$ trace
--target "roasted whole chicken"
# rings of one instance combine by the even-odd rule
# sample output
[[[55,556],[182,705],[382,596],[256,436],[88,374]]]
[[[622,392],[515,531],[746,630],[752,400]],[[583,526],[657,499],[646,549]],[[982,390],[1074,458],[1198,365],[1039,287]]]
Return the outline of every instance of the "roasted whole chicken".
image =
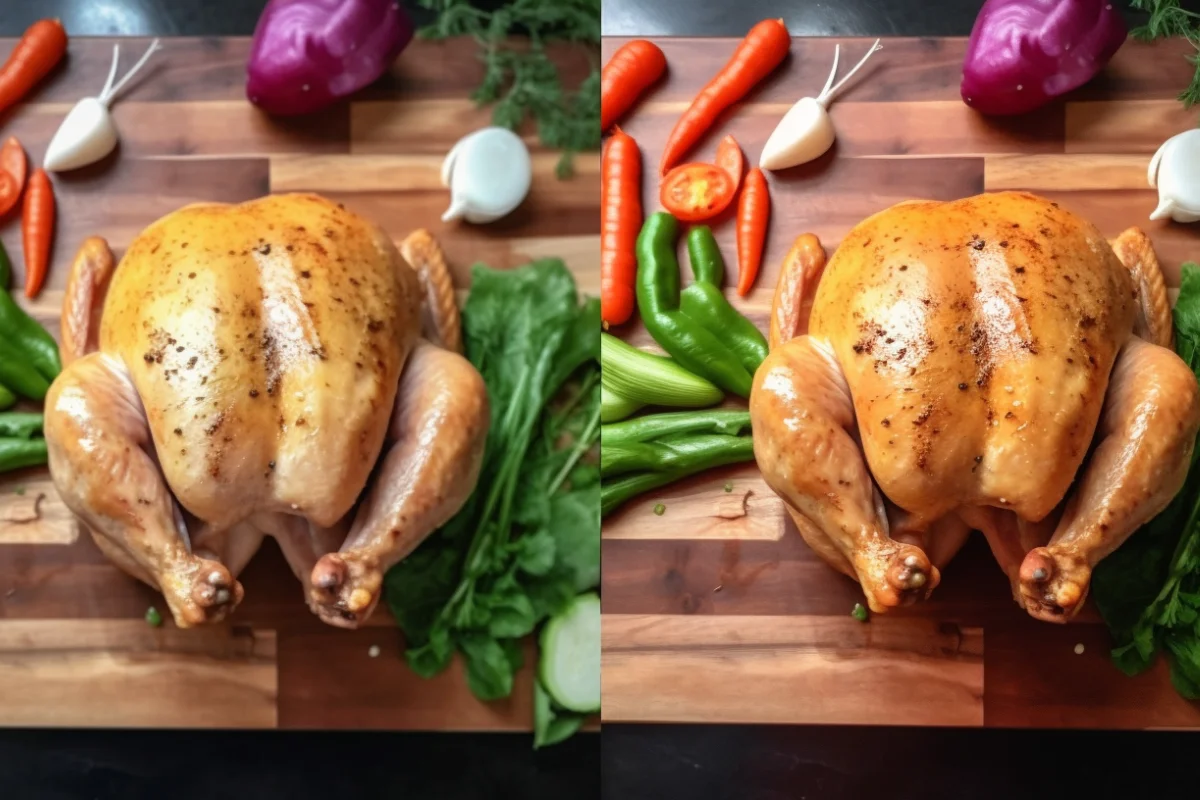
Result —
[[[85,243],[70,275],[62,322],[65,369],[47,396],[45,426],[52,477],[65,502],[114,564],[161,591],[178,625],[184,627],[220,620],[244,597],[237,577],[267,535],[274,536],[303,586],[309,607],[328,624],[354,628],[370,614],[380,597],[383,574],[460,508],[477,480],[490,415],[483,379],[454,349],[458,317],[447,272],[430,237],[421,231],[405,242],[407,260],[379,228],[334,203],[313,195],[279,195],[239,205],[188,205],[151,225],[133,242],[114,271],[102,240]]]
[[[1094,566],[1167,505],[1183,483],[1200,420],[1200,393],[1191,369],[1172,351],[1172,318],[1163,278],[1149,239],[1135,228],[1108,243],[1094,226],[1051,201],[1026,193],[1004,192],[947,202],[906,201],[866,219],[850,232],[820,275],[825,260],[815,239],[792,273],[781,275],[772,312],[769,356],[757,373],[750,401],[756,459],[768,483],[781,496],[804,539],[825,561],[860,582],[871,608],[878,612],[926,597],[971,530],[983,531],[1020,604],[1037,619],[1062,622],[1081,609]],[[812,285],[817,284],[807,333],[801,336]]]

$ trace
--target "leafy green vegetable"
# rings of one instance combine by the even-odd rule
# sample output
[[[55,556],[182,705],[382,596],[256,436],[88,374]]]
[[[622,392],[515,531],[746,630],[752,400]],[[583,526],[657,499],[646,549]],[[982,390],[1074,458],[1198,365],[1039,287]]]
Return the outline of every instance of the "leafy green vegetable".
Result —
[[[491,424],[477,488],[459,513],[385,577],[386,600],[407,639],[406,661],[418,673],[429,678],[444,669],[457,650],[464,656],[469,687],[483,701],[508,697],[524,656],[520,641],[582,591],[598,585],[600,564],[599,469],[595,452],[600,430],[599,303],[595,299],[580,303],[573,277],[560,260],[546,259],[513,270],[493,270],[479,264],[472,269],[472,289],[463,312],[465,353],[485,379],[491,405]],[[569,722],[562,721],[541,739],[545,744],[571,733]]]
[[[563,709],[557,705],[541,685],[540,681],[535,681],[534,692],[534,720],[535,732],[534,747],[539,748],[555,744],[564,740],[578,731],[586,719],[585,715]]]
[[[576,90],[563,88],[558,69],[546,52],[546,45],[558,41],[580,43],[598,49],[600,38],[600,0],[512,0],[493,10],[480,9],[467,0],[419,0],[420,5],[437,13],[436,22],[418,31],[423,37],[435,39],[467,35],[479,41],[485,66],[484,80],[471,97],[479,104],[495,103],[493,118],[494,124],[515,130],[530,116],[536,121],[539,137],[544,145],[564,151],[557,170],[560,179],[571,176],[573,153],[600,148],[600,74],[594,57],[590,74]]]
[[[1127,674],[1135,675],[1150,667],[1159,651],[1166,650],[1170,658],[1172,682],[1179,693],[1190,699],[1200,699],[1200,469],[1196,468],[1200,447],[1198,440],[1182,490],[1163,511],[1096,567],[1092,585],[1097,604],[1118,645],[1113,652],[1114,663]],[[1182,269],[1182,286],[1174,312],[1177,352],[1200,378],[1200,266],[1187,262]]]
[[[1138,10],[1149,12],[1149,18],[1145,24],[1132,30],[1131,35],[1135,38],[1145,41],[1174,36],[1182,36],[1199,51],[1185,57],[1196,69],[1189,86],[1180,93],[1179,98],[1188,108],[1200,101],[1200,14],[1180,7],[1179,0],[1131,0],[1131,7]]]

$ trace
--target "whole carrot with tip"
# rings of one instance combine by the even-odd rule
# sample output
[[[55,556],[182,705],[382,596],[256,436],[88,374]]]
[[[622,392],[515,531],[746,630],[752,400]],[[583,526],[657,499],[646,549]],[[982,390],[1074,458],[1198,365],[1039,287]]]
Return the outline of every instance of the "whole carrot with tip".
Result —
[[[22,219],[22,237],[26,269],[25,295],[31,299],[35,298],[41,290],[48,271],[55,223],[55,202],[52,185],[46,172],[39,167],[30,176],[26,190]]]
[[[618,128],[607,143],[602,155],[601,174],[601,319],[606,326],[619,325],[627,321],[633,313],[636,301],[635,283],[637,268],[635,248],[643,219],[641,204],[641,156],[635,141]]]
[[[633,40],[620,47],[601,71],[601,132],[607,131],[634,104],[647,88],[659,80],[667,66],[665,56],[657,46],[647,40]]]
[[[762,169],[755,167],[746,176],[743,189],[738,202],[736,241],[739,265],[738,294],[743,297],[748,294],[759,271],[770,213],[770,200],[768,187]]]
[[[67,46],[67,35],[59,20],[44,19],[36,22],[28,28],[0,70],[0,112],[7,109],[18,102],[40,81],[45,77],[64,56]]]
[[[752,88],[775,69],[785,58],[790,48],[790,36],[781,19],[770,19],[756,24],[738,46],[730,60],[697,96],[675,125],[664,148],[660,170],[664,174],[682,158],[704,135],[725,109],[742,99]]]

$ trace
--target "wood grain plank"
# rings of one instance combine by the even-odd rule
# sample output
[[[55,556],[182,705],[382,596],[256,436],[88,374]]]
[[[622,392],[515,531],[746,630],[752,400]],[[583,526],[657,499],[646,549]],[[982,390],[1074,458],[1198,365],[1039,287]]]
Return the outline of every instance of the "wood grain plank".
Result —
[[[837,134],[833,152],[840,157],[884,156],[930,158],[1026,153],[1060,153],[1064,151],[1064,107],[1058,103],[1019,118],[984,118],[959,101],[888,102],[870,103],[848,101],[832,104],[830,112]],[[765,142],[791,103],[750,103],[736,106],[726,112],[705,138],[685,156],[685,160],[711,161],[720,138],[728,134],[735,136],[751,163],[757,163]],[[653,101],[645,103],[642,111],[621,125],[638,143],[663,142],[679,115],[688,107],[686,102],[660,103]],[[642,153],[651,173],[657,176],[658,150],[655,146],[653,159]],[[805,167],[774,173],[781,176]]]
[[[1098,154],[989,156],[984,160],[984,190],[989,191],[1020,190],[1036,192],[1049,191],[1115,190],[1143,190],[1148,188],[1147,172],[1150,156],[1145,154],[1131,155]]]
[[[966,52],[967,37],[928,38],[884,37],[881,49],[851,86],[844,89],[844,98],[857,102],[906,102],[936,100],[959,100],[962,65]],[[1191,79],[1194,69],[1185,58],[1195,52],[1184,40],[1170,39],[1148,43],[1128,40],[1097,78],[1069,95],[1069,99],[1173,99]],[[750,102],[792,103],[804,96],[815,96],[823,85],[831,65],[835,46],[842,46],[842,65],[855,62],[873,41],[871,37],[793,37],[790,58],[750,95]],[[737,38],[720,39],[677,37],[654,40],[667,57],[669,78],[653,89],[650,98],[656,101],[689,101],[711,78],[737,47]],[[607,36],[602,42],[602,58],[605,62],[628,38]]]
[[[72,515],[61,501],[46,469],[26,469],[0,475],[0,545],[28,544],[49,545],[68,545],[75,542],[79,535]],[[23,511],[39,496],[35,509],[36,518],[26,521],[25,516],[13,514],[20,507]]]
[[[532,670],[524,669],[518,674],[511,697],[492,703],[481,703],[467,689],[462,661],[457,657],[443,674],[426,681],[411,670],[403,658],[402,635],[395,629],[363,629],[328,635],[325,631],[279,633],[279,725],[284,728],[337,728],[427,730],[530,730],[532,726]],[[534,651],[531,640],[526,649],[526,663],[533,663]],[[372,646],[380,649],[377,657],[370,656]]]
[[[276,639],[273,631],[218,627],[182,632],[169,624],[158,630],[139,620],[0,620],[0,724],[15,726],[134,726],[212,728],[270,728],[276,725]]]
[[[406,100],[355,101],[350,106],[350,152],[357,155],[387,153],[444,155],[466,133],[491,124],[491,111],[460,99],[416,99]],[[521,137],[532,152],[538,151],[541,146],[532,124],[520,128]]]
[[[661,616],[605,614],[602,629],[602,679],[605,721],[742,722],[825,724],[925,724],[977,726],[983,723],[983,631],[924,620],[894,619],[864,625],[848,617]]]
[[[1195,112],[1187,109],[1176,99],[1146,100],[1111,99],[1068,103],[1066,109],[1066,153],[1094,153],[1123,154],[1138,153],[1153,154],[1167,138],[1195,126]]]
[[[242,100],[222,100],[203,102],[120,102],[113,105],[113,117],[122,137],[116,154],[105,161],[159,156],[231,158],[302,152],[347,152],[349,145],[349,108],[344,102],[315,115],[289,118],[285,121],[274,119]],[[16,135],[26,147],[31,160],[40,163],[51,137],[71,107],[70,103],[36,103],[28,106],[5,125],[6,135]]]
[[[1110,661],[1111,638],[1103,625],[1050,626],[1028,618],[1016,618],[1006,625],[988,625],[985,661],[985,725],[1000,727],[1141,728],[1187,727],[1200,729],[1200,705],[1183,700],[1170,684],[1166,663],[1161,659],[1150,672],[1133,679],[1116,669]],[[1082,655],[1074,653],[1077,644],[1085,646]]]
[[[605,520],[602,534],[605,539],[778,540],[784,536],[786,515],[782,502],[766,484],[755,464],[749,463],[710,471],[631,500]],[[654,514],[654,508],[661,503],[667,510],[660,516]],[[726,484],[732,489],[725,492]]]

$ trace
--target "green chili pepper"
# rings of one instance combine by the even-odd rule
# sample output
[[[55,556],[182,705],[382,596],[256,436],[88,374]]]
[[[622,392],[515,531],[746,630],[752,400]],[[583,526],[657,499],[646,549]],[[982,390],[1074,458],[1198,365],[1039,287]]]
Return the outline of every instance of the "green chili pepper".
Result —
[[[708,411],[688,411],[652,414],[621,422],[603,425],[601,429],[602,447],[649,441],[661,438],[685,434],[705,433],[737,436],[751,425],[749,411],[740,410],[720,409]]]
[[[722,388],[743,397],[749,397],[753,376],[742,363],[737,354],[702,323],[687,316],[680,308],[680,274],[675,252],[678,224],[674,217],[664,212],[657,212],[647,219],[639,235],[637,243],[637,300],[647,329],[655,340],[686,370],[706,378]]]
[[[11,266],[7,253],[0,243],[0,342],[7,344],[10,350],[32,367],[49,383],[61,372],[61,363],[58,346],[53,338],[41,324],[29,316],[16,302],[7,291],[11,280]],[[20,386],[8,384],[22,394],[27,394]],[[9,358],[4,353],[0,351],[0,358]]]
[[[8,339],[0,338],[0,382],[21,395],[37,401],[44,398],[49,387],[48,381],[28,360],[25,354],[21,352]]]
[[[43,430],[43,423],[44,419],[42,413],[22,412],[0,413],[0,437],[11,438],[30,439]]]
[[[614,480],[601,483],[601,517],[605,517],[628,500],[638,495],[713,468],[729,464],[753,461],[753,440],[749,437],[730,437],[729,445],[684,468],[661,471],[637,472],[619,477]]]
[[[48,459],[46,439],[30,439],[0,438],[0,472],[8,471],[26,467],[46,464]]]
[[[15,404],[16,400],[16,397],[13,392],[0,383],[0,410],[8,408]]]
[[[753,444],[751,438],[722,435],[699,435],[659,441],[621,444],[602,444],[601,450],[600,467],[602,477],[606,477],[640,471],[666,471],[689,468],[697,464],[709,464],[713,458],[723,457],[729,451],[753,453]]]
[[[688,252],[695,281],[682,292],[680,306],[684,314],[711,331],[720,331],[724,342],[737,356],[748,372],[753,375],[768,353],[767,342],[757,326],[731,305],[721,290],[724,273],[724,263],[717,243],[709,226],[696,226],[689,231],[687,239]]]

